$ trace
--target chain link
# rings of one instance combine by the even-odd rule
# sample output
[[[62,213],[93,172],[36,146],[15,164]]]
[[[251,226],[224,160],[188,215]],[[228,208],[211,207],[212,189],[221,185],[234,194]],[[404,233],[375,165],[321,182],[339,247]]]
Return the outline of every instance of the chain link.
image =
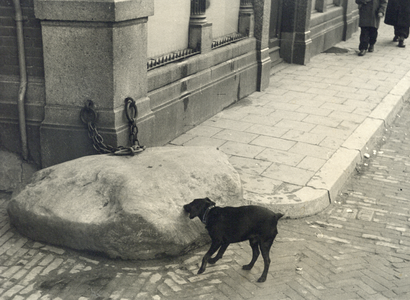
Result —
[[[145,146],[141,146],[137,137],[138,133],[138,128],[135,119],[137,115],[137,109],[135,101],[129,97],[125,99],[125,110],[126,116],[128,120],[130,129],[130,134],[129,139],[132,146],[128,147],[121,146],[115,147],[105,144],[103,137],[99,133],[95,124],[97,118],[97,114],[94,108],[94,104],[92,100],[87,100],[85,106],[81,110],[80,114],[80,118],[83,123],[87,125],[89,138],[93,141],[93,148],[98,152],[102,154],[106,154],[111,153],[115,155],[132,155],[132,156],[145,150]]]

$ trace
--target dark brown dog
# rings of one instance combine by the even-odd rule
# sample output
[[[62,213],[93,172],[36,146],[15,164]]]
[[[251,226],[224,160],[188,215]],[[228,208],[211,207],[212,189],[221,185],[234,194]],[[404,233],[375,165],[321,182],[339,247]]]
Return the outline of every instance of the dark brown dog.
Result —
[[[205,271],[207,263],[213,264],[217,262],[223,255],[230,243],[234,243],[249,240],[253,253],[251,262],[247,265],[242,266],[244,270],[250,270],[254,265],[261,251],[264,262],[264,270],[257,282],[264,282],[266,279],[270,263],[269,251],[278,232],[277,227],[277,222],[283,215],[279,213],[274,213],[268,209],[258,206],[224,207],[215,207],[215,203],[208,198],[203,199],[196,199],[188,204],[184,205],[184,210],[189,213],[190,220],[197,217],[205,224],[212,241],[211,247],[203,257],[202,264],[198,272],[199,275]],[[219,249],[217,255],[213,258],[210,257]]]

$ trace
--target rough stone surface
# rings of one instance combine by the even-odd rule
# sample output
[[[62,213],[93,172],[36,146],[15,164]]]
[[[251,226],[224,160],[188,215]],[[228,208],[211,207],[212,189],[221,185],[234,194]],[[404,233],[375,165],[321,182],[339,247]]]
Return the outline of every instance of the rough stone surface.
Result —
[[[241,182],[238,174],[230,164],[226,155],[214,148],[202,147],[164,147],[148,149],[135,157],[123,157],[107,155],[97,155],[84,157],[44,169],[35,173],[30,184],[11,199],[8,210],[11,222],[21,233],[35,240],[61,245],[76,249],[102,252],[111,257],[119,257],[125,259],[152,259],[157,257],[182,254],[193,248],[209,241],[204,225],[197,219],[191,221],[181,207],[195,198],[207,196],[214,199],[221,206],[237,206],[244,205]]]
[[[4,191],[9,192],[20,189],[23,186],[29,181],[32,174],[37,170],[36,166],[29,164],[25,162],[16,154],[10,152],[4,151],[0,151],[0,191]]]

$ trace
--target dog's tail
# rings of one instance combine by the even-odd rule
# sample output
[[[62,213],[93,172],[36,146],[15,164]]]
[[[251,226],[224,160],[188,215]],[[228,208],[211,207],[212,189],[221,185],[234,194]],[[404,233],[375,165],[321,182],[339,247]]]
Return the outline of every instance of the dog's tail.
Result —
[[[276,213],[276,221],[277,221],[285,215],[281,213]]]

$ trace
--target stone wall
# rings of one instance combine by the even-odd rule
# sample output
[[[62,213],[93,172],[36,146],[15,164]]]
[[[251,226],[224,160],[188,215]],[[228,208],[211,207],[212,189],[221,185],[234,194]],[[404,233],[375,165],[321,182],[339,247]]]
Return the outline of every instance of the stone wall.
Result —
[[[21,153],[21,143],[18,122],[18,117],[17,102],[19,90],[19,74],[18,51],[16,33],[15,12],[12,0],[0,0],[0,148],[19,154]],[[40,22],[34,15],[34,7],[33,0],[21,0],[22,13],[24,21],[23,26],[28,82],[26,97],[26,110],[28,141],[28,146],[31,158],[39,163],[41,159],[40,148],[40,136],[39,129],[44,116],[45,93],[44,88],[44,76],[43,49]]]
[[[313,56],[322,52],[330,48],[337,43],[343,40],[349,39],[351,37],[352,33],[356,31],[358,27],[358,13],[357,4],[352,0],[338,0],[333,1],[337,5],[324,5],[327,3],[322,0],[316,0],[316,9],[312,11],[310,22],[310,27],[312,44],[310,54]],[[319,2],[322,6],[318,6]]]
[[[330,48],[340,41],[349,39],[358,27],[358,7],[354,0],[293,0],[282,2],[282,15],[280,49],[281,56],[287,63],[305,64],[309,61],[311,57],[320,53]]]
[[[222,39],[214,40],[211,23],[207,21],[205,15],[191,15],[189,29],[188,50],[194,50],[193,54],[169,64],[150,69],[147,65],[147,24],[151,16],[155,14],[154,0],[109,0],[102,2],[87,0],[72,1],[32,0],[21,0],[23,10],[25,46],[27,62],[28,86],[26,97],[26,111],[29,157],[39,166],[44,167],[86,155],[96,153],[88,136],[86,126],[80,121],[79,114],[86,100],[91,100],[95,103],[98,114],[97,126],[106,143],[114,146],[127,145],[129,132],[124,111],[124,99],[131,96],[137,103],[140,144],[147,146],[161,146],[233,103],[258,90],[268,87],[271,64],[279,62],[279,53],[286,62],[303,64],[308,62],[311,55],[315,55],[343,39],[348,38],[357,28],[357,7],[352,0],[340,0],[340,5],[319,14],[311,14],[312,1],[296,0],[277,2],[273,7],[283,13],[278,29],[281,33],[275,35],[275,48],[271,49],[269,32],[272,0],[241,0],[238,30],[243,38],[221,45]],[[0,0],[0,148],[19,154],[21,150],[17,105],[19,85],[19,73],[17,57],[16,26],[14,20],[14,8],[11,0]]]
[[[189,59],[152,70],[148,72],[148,94],[152,111],[156,121],[152,129],[150,144],[161,145],[169,141],[171,137],[176,137],[214,115],[229,105],[256,91],[258,86],[257,77],[258,72],[256,42],[256,38],[250,38],[213,50],[207,54],[195,56]]]
[[[0,76],[19,76],[19,68],[17,50],[15,12],[13,5],[12,0],[0,0],[0,25],[1,29],[0,34]],[[23,25],[25,36],[25,49],[26,55],[28,76],[39,77],[43,77],[44,76],[42,43],[40,21],[35,18],[34,11],[33,0],[21,0],[21,4],[24,21]]]

